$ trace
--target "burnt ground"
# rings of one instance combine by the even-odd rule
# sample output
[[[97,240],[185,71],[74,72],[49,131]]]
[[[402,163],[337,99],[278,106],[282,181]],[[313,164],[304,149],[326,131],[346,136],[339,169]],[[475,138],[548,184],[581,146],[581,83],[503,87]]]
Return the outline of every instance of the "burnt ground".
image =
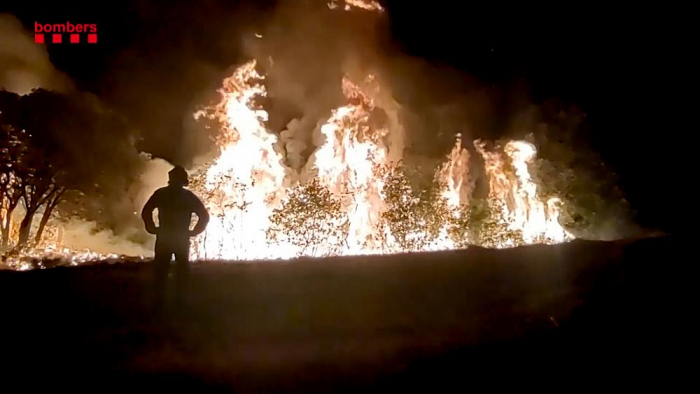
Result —
[[[192,290],[184,304],[156,314],[150,307],[150,263],[135,263],[40,270],[25,272],[0,272],[0,381],[6,392],[31,392],[36,388],[82,392],[142,391],[211,392],[427,391],[434,392],[509,387],[555,390],[578,388],[679,388],[693,382],[695,346],[691,346],[689,321],[697,307],[689,302],[692,291],[680,284],[691,278],[690,263],[681,257],[676,240],[668,237],[611,243],[577,241],[564,245],[527,247],[509,250],[482,250],[477,248],[455,252],[246,264],[200,263],[193,265]]]

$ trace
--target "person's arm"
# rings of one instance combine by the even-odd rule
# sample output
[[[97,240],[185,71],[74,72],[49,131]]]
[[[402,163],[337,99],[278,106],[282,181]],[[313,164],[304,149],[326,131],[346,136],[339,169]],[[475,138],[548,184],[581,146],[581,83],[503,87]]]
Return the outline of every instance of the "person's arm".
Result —
[[[141,216],[143,221],[145,225],[146,231],[151,234],[157,234],[157,228],[154,222],[153,217],[153,212],[157,207],[157,202],[156,191],[149,199],[146,203],[142,210]]]
[[[197,223],[194,227],[190,232],[190,236],[195,236],[201,234],[205,230],[210,218],[209,214],[200,199],[196,195],[192,194],[193,200],[193,212],[197,215],[198,219]]]

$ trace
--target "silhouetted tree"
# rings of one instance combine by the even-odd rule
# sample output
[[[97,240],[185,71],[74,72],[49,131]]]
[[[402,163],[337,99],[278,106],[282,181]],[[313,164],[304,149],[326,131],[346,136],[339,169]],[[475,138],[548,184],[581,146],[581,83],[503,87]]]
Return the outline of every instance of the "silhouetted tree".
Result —
[[[0,249],[6,249],[9,245],[9,239],[12,214],[19,204],[21,200],[23,192],[23,181],[25,169],[25,161],[27,153],[26,147],[21,140],[22,133],[7,125],[2,125],[2,130],[0,130],[0,225],[2,240],[0,243]]]
[[[103,107],[94,96],[83,94],[66,95],[39,89],[22,96],[4,91],[0,92],[0,125],[3,133],[0,141],[3,157],[0,162],[0,192],[2,196],[3,215],[2,226],[4,247],[8,246],[10,217],[20,205],[24,208],[16,246],[23,247],[28,245],[35,215],[41,212],[41,218],[32,242],[39,243],[47,224],[61,202],[69,197],[78,200],[86,196],[93,198],[126,190],[125,182],[116,182],[128,178],[123,174],[136,174],[140,162],[126,123],[118,116]],[[83,199],[82,204],[87,207],[88,201]]]

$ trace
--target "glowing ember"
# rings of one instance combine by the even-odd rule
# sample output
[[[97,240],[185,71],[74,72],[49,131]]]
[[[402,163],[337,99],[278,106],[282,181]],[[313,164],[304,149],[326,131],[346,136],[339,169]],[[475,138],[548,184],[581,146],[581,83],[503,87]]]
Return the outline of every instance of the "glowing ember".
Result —
[[[141,260],[143,256],[134,257],[122,256],[115,254],[104,254],[98,253],[88,250],[78,251],[67,248],[60,249],[53,246],[31,248],[25,251],[14,253],[9,253],[2,258],[0,268],[23,271],[33,269],[41,269],[50,268],[58,266],[76,266],[92,262]]]
[[[72,248],[63,246],[62,234],[63,230],[63,224],[50,222],[46,227],[44,235],[41,242],[21,249],[12,248],[5,254],[0,256],[0,269],[20,270],[43,269],[61,266],[76,266],[90,263],[105,262],[109,263],[142,261],[145,256],[129,256],[112,253],[101,253],[93,250]],[[18,231],[14,228],[12,234],[15,239]]]

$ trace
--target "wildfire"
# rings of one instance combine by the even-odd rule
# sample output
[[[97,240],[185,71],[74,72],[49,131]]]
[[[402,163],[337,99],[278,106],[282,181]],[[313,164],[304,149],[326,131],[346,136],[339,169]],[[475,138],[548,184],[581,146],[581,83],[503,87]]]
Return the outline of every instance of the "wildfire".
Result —
[[[462,136],[458,134],[453,148],[435,171],[432,190],[414,190],[401,167],[404,134],[399,115],[400,108],[375,75],[354,79],[346,77],[339,81],[346,101],[332,110],[315,131],[316,148],[300,171],[287,166],[286,153],[276,134],[267,129],[268,113],[259,99],[266,97],[265,77],[256,70],[256,60],[250,60],[222,82],[220,102],[194,114],[195,118],[214,119],[220,126],[213,158],[193,171],[191,186],[203,199],[212,217],[206,232],[193,240],[192,259],[253,260],[271,258],[291,258],[299,256],[357,255],[452,249],[470,244],[499,248],[538,243],[558,243],[574,239],[558,222],[562,202],[555,198],[542,199],[529,169],[537,153],[534,145],[524,141],[513,141],[493,146],[484,141],[474,141],[472,153],[464,146]],[[43,243],[6,253],[0,265],[19,270],[60,265],[76,265],[99,260],[125,260],[124,256],[63,248],[60,227],[48,223]],[[4,200],[0,201],[0,216],[3,220],[3,247],[19,235],[17,221],[11,216],[15,206]],[[375,0],[329,0],[328,8],[383,13],[385,9]],[[472,171],[474,153],[482,156],[488,196],[478,196],[474,189],[476,172]],[[11,177],[4,180],[6,185],[14,183]],[[296,235],[283,234],[292,228]]]
[[[11,253],[5,256],[0,267],[4,266],[9,269],[22,271],[34,269],[41,269],[50,268],[58,266],[76,266],[91,262],[105,262],[128,261],[136,259],[140,260],[141,256],[137,257],[121,256],[117,254],[107,254],[99,253],[89,250],[83,250],[79,251],[68,248],[60,248],[55,245],[48,245],[44,247],[31,248],[15,254]]]
[[[108,263],[143,260],[143,256],[130,256],[113,253],[100,252],[84,248],[72,248],[64,246],[63,233],[63,223],[51,223],[46,226],[44,238],[40,242],[24,248],[13,248],[5,254],[0,256],[0,269],[7,269],[23,271],[34,269],[43,269],[61,266],[76,266],[94,262],[110,262]],[[15,224],[10,231],[10,238],[15,239],[20,231]]]
[[[565,241],[573,238],[558,222],[559,212],[558,200],[553,198],[543,202],[538,196],[536,183],[532,180],[528,167],[536,155],[536,149],[534,145],[524,141],[509,141],[503,149],[503,154],[497,151],[487,151],[484,141],[475,141],[474,145],[484,159],[485,167],[489,181],[489,199],[493,201],[502,202],[504,210],[502,214],[502,220],[509,224],[509,228],[521,232],[524,243],[556,243]],[[515,171],[506,171],[507,164],[511,166]]]
[[[462,141],[461,134],[458,134],[455,145],[449,155],[446,163],[444,163],[438,175],[443,182],[443,188],[442,195],[444,196],[451,208],[456,209],[463,202],[467,202],[470,197],[471,189],[467,183],[469,174],[469,154],[467,150],[462,148]]]
[[[258,106],[255,99],[266,96],[265,86],[260,82],[265,78],[256,72],[256,61],[251,61],[236,70],[233,75],[224,81],[224,86],[220,91],[223,100],[214,107],[196,114],[196,117],[205,116],[219,120],[223,126],[219,140],[220,154],[211,166],[201,171],[202,178],[194,184],[200,194],[208,196],[206,204],[211,213],[212,219],[205,233],[195,240],[194,258],[236,258],[251,259],[271,257],[265,241],[271,212],[278,206],[290,184],[290,169],[283,164],[283,158],[277,150],[277,137],[265,128],[264,123],[268,118],[267,112]]]
[[[359,85],[345,77],[341,82],[347,103],[335,109],[317,131],[323,136],[323,142],[298,174],[284,163],[284,153],[275,135],[266,129],[267,113],[256,101],[266,95],[263,77],[256,70],[254,60],[238,68],[232,76],[226,79],[220,92],[222,99],[218,104],[196,114],[219,120],[223,124],[218,142],[220,154],[213,162],[197,170],[194,187],[204,198],[213,218],[206,232],[196,240],[192,257],[230,259],[289,258],[302,254],[301,250],[329,250],[323,247],[308,249],[278,239],[273,242],[269,240],[270,218],[283,204],[291,188],[314,179],[337,200],[348,227],[342,248],[333,254],[352,255],[403,251],[381,217],[387,209],[384,192],[387,176],[385,169],[394,166],[386,141],[392,140],[392,128],[373,124],[370,119],[377,106],[371,92],[379,91],[379,81],[371,74]],[[489,186],[488,203],[503,209],[491,212],[492,218],[506,224],[506,229],[522,234],[522,243],[505,238],[492,246],[505,247],[525,243],[547,243],[562,242],[572,238],[558,223],[559,208],[556,200],[542,201],[527,166],[536,156],[535,146],[523,141],[510,141],[501,149],[488,150],[485,142],[475,141],[474,146],[484,159]],[[472,193],[469,177],[469,154],[458,135],[455,147],[435,174],[449,212],[436,238],[424,246],[422,250],[449,249],[454,245],[448,234],[449,219],[471,203]],[[422,237],[425,231],[418,227],[409,237]]]
[[[378,236],[382,230],[379,221],[379,215],[382,209],[382,199],[380,195],[382,188],[382,179],[376,172],[379,167],[387,164],[388,149],[381,140],[389,134],[388,128],[372,128],[369,124],[370,113],[374,108],[374,102],[348,79],[344,77],[342,84],[344,94],[350,104],[333,110],[331,118],[321,127],[321,132],[325,137],[325,142],[316,152],[307,166],[310,172],[316,171],[322,185],[329,189],[335,196],[341,198],[350,223],[347,254],[360,254],[380,250]],[[371,75],[365,83],[372,84],[376,82]]]
[[[191,186],[204,200],[212,218],[206,231],[194,240],[191,258],[197,259],[253,260],[271,258],[291,258],[303,255],[318,256],[375,254],[449,249],[470,244],[500,248],[526,244],[563,242],[574,238],[558,222],[560,202],[557,198],[541,199],[529,168],[536,156],[536,146],[524,141],[510,141],[502,145],[490,146],[484,141],[474,141],[473,146],[483,160],[485,177],[488,182],[488,195],[480,200],[474,196],[470,154],[459,134],[452,150],[435,172],[436,193],[417,193],[399,171],[403,150],[403,132],[394,102],[386,99],[387,91],[372,74],[357,84],[347,77],[340,81],[346,103],[331,111],[328,118],[315,130],[321,142],[304,167],[297,172],[285,164],[285,152],[274,133],[265,128],[269,116],[258,100],[267,95],[263,75],[258,74],[254,60],[241,66],[222,83],[220,102],[195,114],[196,118],[215,119],[220,125],[216,157],[195,170]],[[56,265],[76,265],[98,260],[125,260],[122,256],[61,248],[60,233],[49,225],[46,243],[14,255],[5,255],[3,265],[15,269],[45,268]],[[281,217],[300,237],[270,237]],[[385,112],[384,123],[374,118],[373,113]],[[455,234],[468,234],[456,240]]]
[[[383,12],[384,10],[378,2],[374,0],[344,0],[344,11],[350,11],[354,7],[369,11]],[[335,9],[339,7],[338,0],[331,0],[328,4],[329,9]]]

